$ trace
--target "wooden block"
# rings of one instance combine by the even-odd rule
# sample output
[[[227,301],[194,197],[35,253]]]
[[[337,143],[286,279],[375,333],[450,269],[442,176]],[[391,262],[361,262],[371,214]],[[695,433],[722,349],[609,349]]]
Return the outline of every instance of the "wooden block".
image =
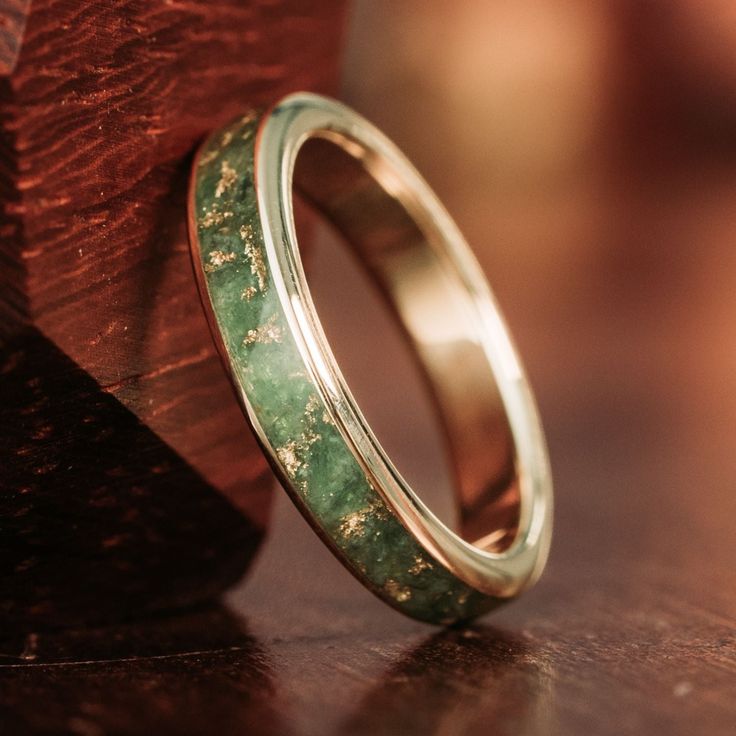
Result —
[[[259,543],[268,519],[271,479],[222,371],[201,309],[188,255],[185,199],[191,155],[202,135],[253,105],[264,105],[295,89],[333,90],[338,64],[345,3],[322,0],[282,0],[270,3],[212,0],[109,2],[15,1],[3,4],[4,19],[0,26],[0,190],[4,213],[0,227],[0,576],[0,621],[22,627],[114,618],[199,602],[215,595],[242,575]]]

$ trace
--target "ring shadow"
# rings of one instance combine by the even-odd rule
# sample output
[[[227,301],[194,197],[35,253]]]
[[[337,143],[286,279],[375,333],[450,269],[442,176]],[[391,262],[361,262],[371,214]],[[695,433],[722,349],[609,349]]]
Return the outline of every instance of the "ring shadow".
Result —
[[[380,684],[369,692],[337,731],[342,734],[379,736],[383,734],[424,735],[434,733],[456,733],[468,736],[475,734],[543,732],[548,730],[553,679],[551,670],[523,637],[492,627],[476,626],[470,628],[446,629],[432,636],[404,657],[382,677]]]
[[[146,616],[157,611],[178,609],[212,600],[241,577],[253,559],[265,531],[240,512],[185,460],[39,331],[31,328],[0,345],[0,444],[6,459],[0,478],[0,630],[27,633],[38,629],[123,620]]]

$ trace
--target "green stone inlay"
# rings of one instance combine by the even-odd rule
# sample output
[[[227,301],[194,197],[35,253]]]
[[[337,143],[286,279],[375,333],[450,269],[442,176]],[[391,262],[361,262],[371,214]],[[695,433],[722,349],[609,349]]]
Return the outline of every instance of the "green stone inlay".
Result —
[[[259,115],[250,113],[209,138],[197,158],[193,205],[196,215],[199,255],[213,312],[226,349],[234,379],[243,389],[252,412],[297,503],[331,542],[335,553],[366,586],[395,608],[417,619],[445,624],[474,617],[496,606],[500,601],[472,589],[431,556],[415,540],[369,482],[332,420],[299,354],[290,332],[268,267],[253,184],[254,144]]]

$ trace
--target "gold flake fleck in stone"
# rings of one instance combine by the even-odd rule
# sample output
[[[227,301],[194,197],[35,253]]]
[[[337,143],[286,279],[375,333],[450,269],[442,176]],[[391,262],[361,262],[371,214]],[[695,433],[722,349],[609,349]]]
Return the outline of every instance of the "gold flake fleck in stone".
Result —
[[[318,401],[316,395],[312,395],[308,400],[305,409],[303,420],[304,428],[295,442],[295,446],[303,456],[307,456],[312,447],[317,441],[321,439],[321,435],[315,431],[316,421],[313,414],[315,409],[314,401]]]
[[[320,439],[321,435],[315,432],[310,407],[313,402],[308,401],[304,417],[306,426],[297,438],[291,440],[276,450],[277,455],[284,466],[289,476],[293,478],[299,469],[305,470],[310,466],[307,461],[312,445]],[[308,489],[306,480],[302,479],[298,484],[302,493],[306,494]]]
[[[221,176],[215,191],[215,197],[219,197],[235,183],[237,176],[235,169],[231,167],[227,160],[223,160],[221,163],[221,171],[220,169]]]
[[[258,289],[262,292],[265,290],[267,282],[267,270],[262,251],[255,240],[253,230],[251,225],[247,224],[242,226],[239,231],[240,236],[244,243],[245,256],[249,259],[251,272],[256,277],[258,285]]]
[[[347,539],[363,536],[365,532],[365,525],[367,514],[367,510],[360,510],[346,515],[342,517],[339,529],[342,536]]]
[[[302,441],[309,447],[322,437],[315,430],[317,423],[316,413],[321,406],[320,398],[315,394],[311,394],[307,401],[304,412],[304,422],[306,427],[302,434]]]
[[[250,286],[242,291],[241,295],[241,299],[246,301],[250,301],[257,293],[257,288]]]
[[[272,315],[265,323],[254,329],[249,330],[243,341],[243,345],[250,345],[256,343],[266,344],[281,343],[283,339],[283,329],[276,323],[277,315]]]
[[[198,162],[198,166],[202,167],[210,163],[217,158],[220,151],[213,149],[204,153],[199,157]]]
[[[370,502],[370,510],[373,515],[378,519],[383,521],[387,520],[391,518],[391,514],[385,504],[378,498],[375,499]]]
[[[215,250],[210,252],[209,257],[210,262],[204,266],[204,270],[209,273],[213,272],[227,263],[232,263],[237,257],[234,252],[226,253],[220,250]]]
[[[334,426],[334,422],[326,410],[325,410],[322,415],[322,421],[326,424],[333,426]]]
[[[301,435],[301,444],[307,449],[311,448],[314,443],[321,439],[321,435],[317,433],[310,427],[309,427],[303,431]]]
[[[315,394],[310,394],[306,405],[305,412],[313,421],[314,417],[314,413],[320,405],[319,397]]]
[[[310,402],[308,401],[304,419],[306,426],[297,438],[291,440],[276,451],[279,458],[291,477],[300,469],[306,469],[310,466],[307,461],[312,445],[320,439],[321,435],[314,431],[314,423],[310,420],[311,416],[309,409]],[[307,494],[307,482],[302,480],[299,484],[302,493]]]
[[[384,505],[378,500],[375,499],[370,502],[368,506],[348,514],[341,519],[340,532],[344,538],[349,538],[359,536],[363,536],[366,530],[366,523],[370,517],[381,520],[386,520],[389,515]],[[379,530],[376,534],[380,534]]]
[[[468,600],[470,596],[470,591],[466,590],[459,594],[457,598],[457,601],[459,605],[464,605]]]
[[[297,445],[295,441],[291,441],[276,450],[277,455],[289,476],[293,477],[302,464],[297,455]]]
[[[199,220],[200,226],[207,228],[214,226],[218,226],[222,224],[224,220],[233,216],[232,211],[222,212],[218,211],[215,205],[212,210],[206,211],[205,209],[205,213]]]
[[[240,136],[242,140],[249,140],[254,135],[255,127],[251,124],[257,119],[257,114],[253,111],[247,113],[241,118],[240,122],[242,126],[242,131]]]
[[[387,579],[384,585],[384,589],[395,601],[402,603],[407,601],[411,598],[412,594],[411,590],[407,587],[402,585],[393,579]]]
[[[222,136],[221,141],[221,146],[224,147],[228,146],[232,140],[234,134],[230,131],[226,131]]]
[[[414,559],[414,564],[409,568],[408,572],[413,575],[419,575],[422,571],[433,569],[433,565],[423,557],[417,554]]]

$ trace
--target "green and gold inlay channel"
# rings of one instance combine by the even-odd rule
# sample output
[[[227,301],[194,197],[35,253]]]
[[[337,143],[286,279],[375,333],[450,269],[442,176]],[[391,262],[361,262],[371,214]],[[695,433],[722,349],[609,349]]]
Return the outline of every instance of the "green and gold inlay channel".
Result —
[[[330,409],[322,400],[293,339],[271,273],[261,231],[254,181],[254,148],[259,115],[251,112],[210,137],[200,150],[196,160],[190,204],[193,255],[205,301],[210,305],[211,325],[222,348],[227,367],[242,399],[247,413],[285,487],[302,512],[353,574],[386,602],[411,617],[434,623],[447,624],[474,617],[497,605],[500,600],[472,589],[423,549],[373,487],[331,417]]]

